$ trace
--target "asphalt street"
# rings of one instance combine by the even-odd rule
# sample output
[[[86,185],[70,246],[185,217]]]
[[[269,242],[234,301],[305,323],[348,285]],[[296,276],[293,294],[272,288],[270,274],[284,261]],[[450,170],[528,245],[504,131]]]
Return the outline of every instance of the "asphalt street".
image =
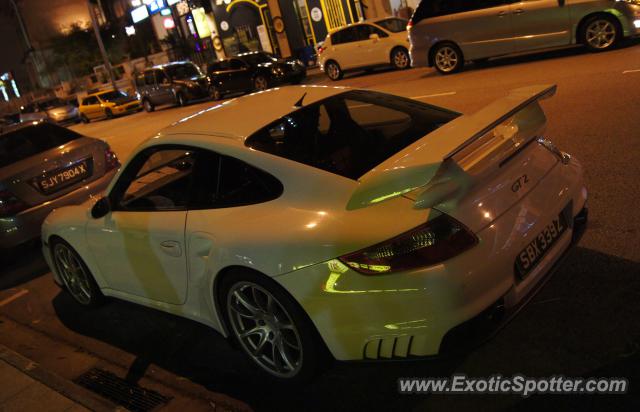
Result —
[[[440,76],[430,69],[415,69],[399,72],[388,70],[349,75],[337,83],[320,76],[307,79],[307,83],[368,88],[399,94],[466,113],[473,112],[515,88],[535,84],[558,84],[557,95],[542,103],[548,118],[547,137],[583,163],[589,192],[590,223],[578,247],[572,251],[548,284],[513,321],[484,345],[462,356],[436,360],[372,363],[331,363],[313,383],[296,389],[276,384],[255,371],[223,338],[203,325],[116,300],[96,310],[84,311],[54,285],[37,247],[26,249],[0,275],[0,342],[71,380],[95,364],[141,385],[173,397],[166,409],[205,409],[213,404],[222,409],[289,410],[501,410],[640,410],[640,215],[637,211],[640,199],[640,42],[634,41],[612,52],[592,54],[578,48],[490,61],[452,76]],[[526,398],[513,395],[398,395],[398,377],[450,376],[455,373],[480,376],[523,374],[527,376],[624,377],[630,380],[630,391],[625,395],[538,395]],[[205,102],[179,108],[170,108],[72,127],[79,132],[106,140],[124,161],[139,143],[173,122],[215,103]]]

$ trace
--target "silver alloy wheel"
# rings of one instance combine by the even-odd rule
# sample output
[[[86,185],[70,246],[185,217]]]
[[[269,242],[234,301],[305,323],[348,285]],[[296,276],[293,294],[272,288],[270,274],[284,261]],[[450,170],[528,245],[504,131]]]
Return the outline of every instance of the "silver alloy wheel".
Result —
[[[409,63],[409,57],[407,53],[403,50],[396,50],[394,53],[393,58],[393,62],[395,67],[399,69],[404,69],[408,67]]]
[[[145,111],[150,112],[153,110],[153,106],[151,104],[149,100],[144,100],[144,105]]]
[[[267,79],[263,76],[257,76],[254,80],[254,86],[256,90],[265,90],[268,88],[268,84]]]
[[[435,63],[438,69],[444,72],[450,72],[454,70],[457,66],[459,59],[458,53],[453,47],[449,46],[442,46],[436,51],[435,58]]]
[[[185,104],[184,96],[180,93],[177,96],[177,102],[178,106],[184,106]]]
[[[616,28],[612,22],[606,19],[597,19],[588,25],[585,32],[585,39],[589,46],[595,49],[605,49],[611,46],[615,41],[617,34]]]
[[[81,304],[86,305],[90,303],[92,297],[91,288],[89,280],[90,275],[86,273],[84,267],[70,247],[62,243],[57,243],[54,247],[54,258],[57,269],[71,295]]]
[[[242,281],[233,285],[227,295],[227,311],[234,334],[249,356],[260,366],[268,372],[278,377],[287,378],[295,376],[301,370],[303,358],[302,344],[299,333],[289,314],[284,307],[269,291],[255,283]]]
[[[336,63],[331,62],[329,63],[328,63],[326,68],[329,78],[333,80],[337,80],[339,78],[340,74],[340,69],[337,65]]]

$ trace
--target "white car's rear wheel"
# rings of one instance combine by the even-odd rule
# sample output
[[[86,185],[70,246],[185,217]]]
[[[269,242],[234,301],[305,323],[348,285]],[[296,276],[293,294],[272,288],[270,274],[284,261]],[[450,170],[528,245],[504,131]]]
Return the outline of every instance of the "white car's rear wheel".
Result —
[[[325,64],[325,71],[327,75],[330,79],[334,81],[339,80],[343,77],[343,72],[338,63],[334,61],[330,61]]]
[[[105,299],[89,270],[81,258],[69,244],[61,240],[55,240],[52,246],[52,253],[57,272],[60,276],[67,290],[76,302],[84,306],[97,306]]]
[[[249,271],[236,273],[223,279],[221,296],[224,300],[225,312],[230,332],[251,361],[271,375],[277,378],[290,381],[305,381],[315,373],[319,352],[315,332],[308,318],[293,299],[278,285],[261,275]]]

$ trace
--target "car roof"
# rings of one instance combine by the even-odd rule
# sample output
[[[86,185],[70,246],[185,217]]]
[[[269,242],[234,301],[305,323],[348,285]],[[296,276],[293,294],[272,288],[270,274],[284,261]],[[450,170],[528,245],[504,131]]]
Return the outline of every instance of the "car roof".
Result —
[[[150,67],[152,68],[145,69],[147,70],[156,69],[160,69],[173,66],[175,65],[194,64],[194,63],[188,60],[184,60],[186,61],[178,61],[161,64]]]
[[[159,139],[164,135],[182,134],[207,135],[209,140],[214,136],[222,138],[230,138],[243,143],[245,139],[260,129],[297,109],[295,105],[304,95],[303,107],[335,95],[347,92],[348,88],[336,87],[304,85],[302,86],[290,86],[274,88],[233,99],[203,110],[178,121],[160,132]]]

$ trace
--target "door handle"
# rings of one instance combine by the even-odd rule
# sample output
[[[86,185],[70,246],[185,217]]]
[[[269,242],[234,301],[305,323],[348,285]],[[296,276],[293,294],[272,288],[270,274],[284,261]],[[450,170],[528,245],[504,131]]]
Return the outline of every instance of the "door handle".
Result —
[[[501,11],[497,14],[499,18],[500,17],[505,17],[503,16],[507,15],[507,12],[505,11]]]
[[[174,257],[180,257],[182,254],[180,243],[179,243],[175,241],[163,241],[160,245],[162,251],[168,255]]]
[[[524,13],[524,10],[522,9],[517,9],[512,13],[515,14],[520,14]]]

